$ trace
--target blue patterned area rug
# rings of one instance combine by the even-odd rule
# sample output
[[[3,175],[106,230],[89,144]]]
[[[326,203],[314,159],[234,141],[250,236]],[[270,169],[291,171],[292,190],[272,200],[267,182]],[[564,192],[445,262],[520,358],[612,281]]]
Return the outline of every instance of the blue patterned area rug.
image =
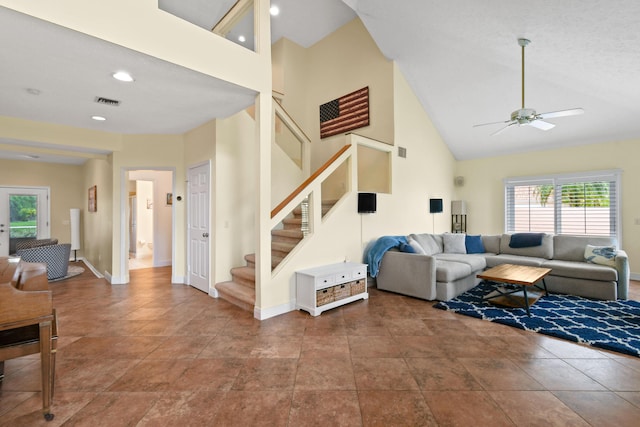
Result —
[[[531,308],[531,317],[528,317],[524,308],[502,308],[481,298],[495,289],[497,284],[483,282],[474,288],[449,301],[436,303],[434,307],[455,312],[461,314],[511,326],[600,348],[640,357],[640,302],[629,300],[607,301],[593,300],[571,295],[551,294],[540,298]]]

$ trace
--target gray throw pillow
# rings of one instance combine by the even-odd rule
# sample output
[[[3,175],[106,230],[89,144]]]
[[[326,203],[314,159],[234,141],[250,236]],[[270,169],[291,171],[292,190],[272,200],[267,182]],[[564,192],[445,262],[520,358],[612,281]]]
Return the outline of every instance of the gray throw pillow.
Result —
[[[434,238],[431,234],[424,233],[420,234],[412,234],[409,236],[417,242],[423,249],[426,255],[433,255],[442,252]]]
[[[442,235],[444,246],[444,253],[449,253],[466,254],[466,247],[465,243],[466,235],[462,233],[445,233]]]
[[[423,255],[427,254],[426,253],[424,249],[415,239],[410,236],[409,236],[407,240],[408,240],[408,244],[413,248],[415,253]]]

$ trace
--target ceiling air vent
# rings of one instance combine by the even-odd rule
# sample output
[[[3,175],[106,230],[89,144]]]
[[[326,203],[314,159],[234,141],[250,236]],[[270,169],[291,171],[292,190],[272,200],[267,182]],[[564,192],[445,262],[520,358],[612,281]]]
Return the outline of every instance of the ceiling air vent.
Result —
[[[114,106],[118,106],[120,105],[120,101],[103,97],[95,97],[94,102],[105,105]]]

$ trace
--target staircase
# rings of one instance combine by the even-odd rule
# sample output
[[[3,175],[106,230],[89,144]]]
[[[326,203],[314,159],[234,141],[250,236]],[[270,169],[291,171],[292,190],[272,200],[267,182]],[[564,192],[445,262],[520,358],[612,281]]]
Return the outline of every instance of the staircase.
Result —
[[[244,255],[246,266],[231,268],[232,280],[215,284],[220,297],[245,310],[253,312],[255,304],[255,254]],[[271,264],[272,270],[277,267],[298,244],[304,237],[302,229],[302,208],[298,205],[289,216],[282,221],[284,228],[272,230],[271,251]],[[338,201],[333,201],[323,201],[322,206],[322,213],[323,217]]]

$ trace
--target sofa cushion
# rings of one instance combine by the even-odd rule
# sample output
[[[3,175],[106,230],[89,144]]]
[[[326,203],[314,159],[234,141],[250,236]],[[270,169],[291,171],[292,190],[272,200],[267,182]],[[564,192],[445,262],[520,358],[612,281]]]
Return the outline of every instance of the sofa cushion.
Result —
[[[549,259],[553,259],[553,251],[554,247],[553,242],[553,235],[545,234],[542,239],[541,245],[537,246],[520,248],[510,248],[511,234],[503,234],[500,240],[500,254],[520,255],[527,257],[533,257]]]
[[[505,264],[510,264],[532,266],[541,266],[546,260],[543,258],[523,256],[514,255],[506,254],[501,254],[497,255],[489,255],[485,256],[486,263],[488,268],[494,267],[498,265]]]
[[[469,254],[473,254],[482,253],[486,252],[483,243],[481,235],[466,235],[465,241],[466,253]]]
[[[568,277],[579,279],[587,279],[601,281],[618,281],[618,274],[616,269],[612,267],[582,262],[555,260],[544,261],[541,267],[552,269],[551,275],[555,276]]]
[[[482,241],[486,252],[490,253],[499,254],[500,252],[500,235],[482,235]]]
[[[413,248],[414,252],[415,253],[419,254],[424,255],[426,254],[424,249],[415,239],[410,236],[406,239],[408,240],[408,244]]]
[[[450,282],[461,279],[468,276],[472,273],[471,267],[467,264],[458,262],[445,261],[436,259],[436,282]]]
[[[612,237],[573,236],[565,235],[556,235],[554,238],[554,255],[553,259],[572,261],[584,261],[584,256],[586,245],[609,246],[616,245],[616,239]]]
[[[440,245],[436,240],[434,235],[425,233],[420,234],[411,234],[409,237],[413,239],[421,246],[424,251],[426,255],[431,255],[443,252],[442,240],[440,237]]]
[[[444,233],[442,236],[444,249],[443,253],[462,254],[466,254],[465,234]]]
[[[472,272],[484,270],[486,266],[486,262],[485,257],[480,255],[466,254],[455,254],[443,253],[434,255],[437,260],[453,262],[458,262],[466,264],[470,266]]]

